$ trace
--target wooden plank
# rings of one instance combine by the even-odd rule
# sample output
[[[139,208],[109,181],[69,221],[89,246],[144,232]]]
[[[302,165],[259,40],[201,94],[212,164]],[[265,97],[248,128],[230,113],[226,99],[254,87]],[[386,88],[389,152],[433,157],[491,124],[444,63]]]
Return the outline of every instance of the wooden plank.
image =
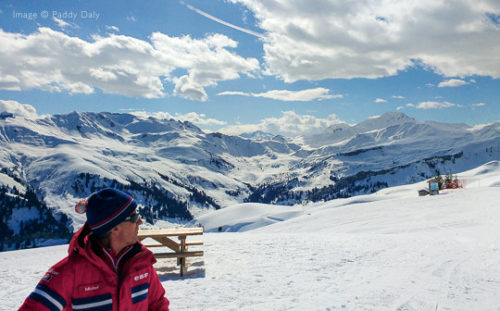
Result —
[[[156,247],[164,247],[166,246],[160,243],[151,243],[149,244],[143,244],[144,246],[148,248],[153,247],[153,248]]]
[[[178,252],[180,248],[180,247],[179,243],[176,242],[169,238],[165,236],[158,238],[158,239],[160,243],[166,246],[176,252]]]
[[[171,249],[176,252],[178,252],[180,248],[180,244],[169,238],[165,236],[166,237],[159,237],[155,238],[155,242],[158,242],[156,243],[151,243],[143,244],[144,246],[148,248],[153,247],[151,248],[158,247],[167,247]]]
[[[187,246],[199,246],[204,245],[204,242],[202,241],[196,241],[190,242],[192,241],[188,241],[184,244]],[[166,245],[159,243],[152,243],[148,244],[143,244],[144,246],[148,248],[163,247],[167,247]]]
[[[158,253],[154,253],[154,256],[157,258],[177,258],[196,257],[203,256],[205,252],[201,251],[193,251],[191,252],[178,252]]]
[[[138,237],[139,240],[146,239],[144,238],[150,237],[154,239],[157,237],[168,236],[175,236],[198,235],[202,235],[203,233],[203,228],[199,227],[194,227],[196,228],[172,228],[166,229],[144,230],[139,230]]]
[[[186,241],[185,245],[188,246],[203,245],[204,245],[204,242],[202,241]]]

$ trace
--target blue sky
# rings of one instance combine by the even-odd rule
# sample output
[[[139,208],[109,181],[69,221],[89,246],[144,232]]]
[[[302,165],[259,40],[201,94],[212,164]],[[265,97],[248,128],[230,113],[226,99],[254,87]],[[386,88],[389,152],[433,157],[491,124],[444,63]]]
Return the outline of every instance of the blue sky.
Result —
[[[378,1],[304,0],[220,0],[202,1],[189,0],[111,1],[65,1],[1,1],[0,6],[0,109],[17,109],[32,106],[39,115],[83,111],[133,112],[188,120],[205,129],[236,133],[260,129],[288,135],[319,131],[336,122],[358,123],[374,115],[398,111],[423,121],[462,122],[473,125],[498,121],[500,113],[500,4],[497,0],[413,1],[382,0]]]

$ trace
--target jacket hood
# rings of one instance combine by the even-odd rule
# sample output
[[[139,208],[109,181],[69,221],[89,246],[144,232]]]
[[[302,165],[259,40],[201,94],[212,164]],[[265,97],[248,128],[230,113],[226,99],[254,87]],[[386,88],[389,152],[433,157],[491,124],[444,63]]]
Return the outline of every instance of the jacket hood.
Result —
[[[89,226],[88,226],[86,222],[73,236],[70,242],[68,250],[68,255],[70,255],[75,252],[79,252],[80,253],[84,248],[86,243],[88,243],[89,236],[91,232],[91,230]]]

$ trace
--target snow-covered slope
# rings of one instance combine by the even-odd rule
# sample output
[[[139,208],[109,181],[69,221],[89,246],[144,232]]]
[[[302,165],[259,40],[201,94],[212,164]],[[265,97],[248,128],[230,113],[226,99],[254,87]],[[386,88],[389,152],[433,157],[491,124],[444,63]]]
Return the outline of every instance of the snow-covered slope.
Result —
[[[241,232],[266,227],[272,224],[282,223],[284,230],[290,230],[294,223],[299,224],[290,232],[300,232],[307,233],[310,228],[314,228],[314,231],[321,231],[324,226],[329,231],[338,221],[330,217],[324,217],[320,210],[330,211],[334,209],[349,206],[351,213],[357,213],[357,207],[366,203],[374,204],[380,201],[383,205],[400,200],[409,201],[413,200],[417,203],[433,201],[439,201],[443,197],[476,191],[483,191],[485,187],[489,193],[491,188],[500,191],[500,181],[500,161],[492,161],[474,169],[458,174],[466,189],[456,190],[441,190],[441,197],[417,197],[418,190],[428,188],[427,181],[383,189],[373,194],[334,200],[327,202],[314,203],[306,205],[283,206],[249,203],[235,205],[203,215],[197,219],[197,223],[201,225],[209,232]],[[361,208],[363,216],[369,218],[371,213],[369,209]],[[273,225],[273,232],[279,229],[281,225]],[[321,215],[319,217],[311,217],[311,212]],[[306,221],[308,226],[300,228]],[[314,220],[323,224],[313,224]]]
[[[500,276],[500,228],[497,221],[500,217],[500,162],[494,161],[469,171],[458,174],[467,181],[466,189],[448,190],[437,196],[418,197],[417,192],[424,184],[419,183],[385,189],[373,194],[303,206],[285,207],[270,205],[236,205],[200,217],[207,230],[215,230],[219,227],[238,229],[245,232],[208,232],[203,235],[205,256],[188,267],[189,276],[181,279],[167,268],[175,266],[175,260],[158,263],[158,270],[173,310],[430,310],[497,310],[499,306]],[[0,282],[10,286],[0,288],[0,305],[7,310],[15,310],[29,294],[49,267],[65,256],[67,245],[0,253]],[[251,222],[254,230],[248,230]],[[243,212],[245,220],[240,220]]]
[[[215,209],[247,202],[289,205],[348,197],[373,192],[383,188],[420,181],[434,176],[438,170],[442,175],[470,169],[489,161],[500,159],[500,122],[471,129],[468,125],[421,122],[399,113],[391,113],[354,125],[339,124],[336,131],[330,130],[316,140],[320,145],[311,148],[311,138],[303,138],[304,146],[279,136],[267,139],[263,136],[256,140],[216,133],[206,133],[190,123],[125,114],[73,112],[69,114],[48,116],[36,120],[16,116],[0,119],[0,186],[5,184],[7,193],[34,191],[39,201],[52,210],[54,215],[62,213],[68,216],[76,229],[85,219],[73,211],[74,203],[97,189],[107,186],[117,187],[131,193],[144,206],[140,212],[149,223],[161,220],[189,221]],[[13,229],[22,217],[14,221],[6,215],[0,221]]]

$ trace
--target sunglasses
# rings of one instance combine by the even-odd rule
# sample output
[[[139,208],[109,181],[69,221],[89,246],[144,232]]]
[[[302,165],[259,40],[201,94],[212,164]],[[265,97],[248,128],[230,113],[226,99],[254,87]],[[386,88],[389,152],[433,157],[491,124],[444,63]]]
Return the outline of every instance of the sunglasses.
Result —
[[[123,222],[127,222],[136,223],[139,221],[140,218],[140,215],[136,212],[132,214],[123,220],[125,221]]]

